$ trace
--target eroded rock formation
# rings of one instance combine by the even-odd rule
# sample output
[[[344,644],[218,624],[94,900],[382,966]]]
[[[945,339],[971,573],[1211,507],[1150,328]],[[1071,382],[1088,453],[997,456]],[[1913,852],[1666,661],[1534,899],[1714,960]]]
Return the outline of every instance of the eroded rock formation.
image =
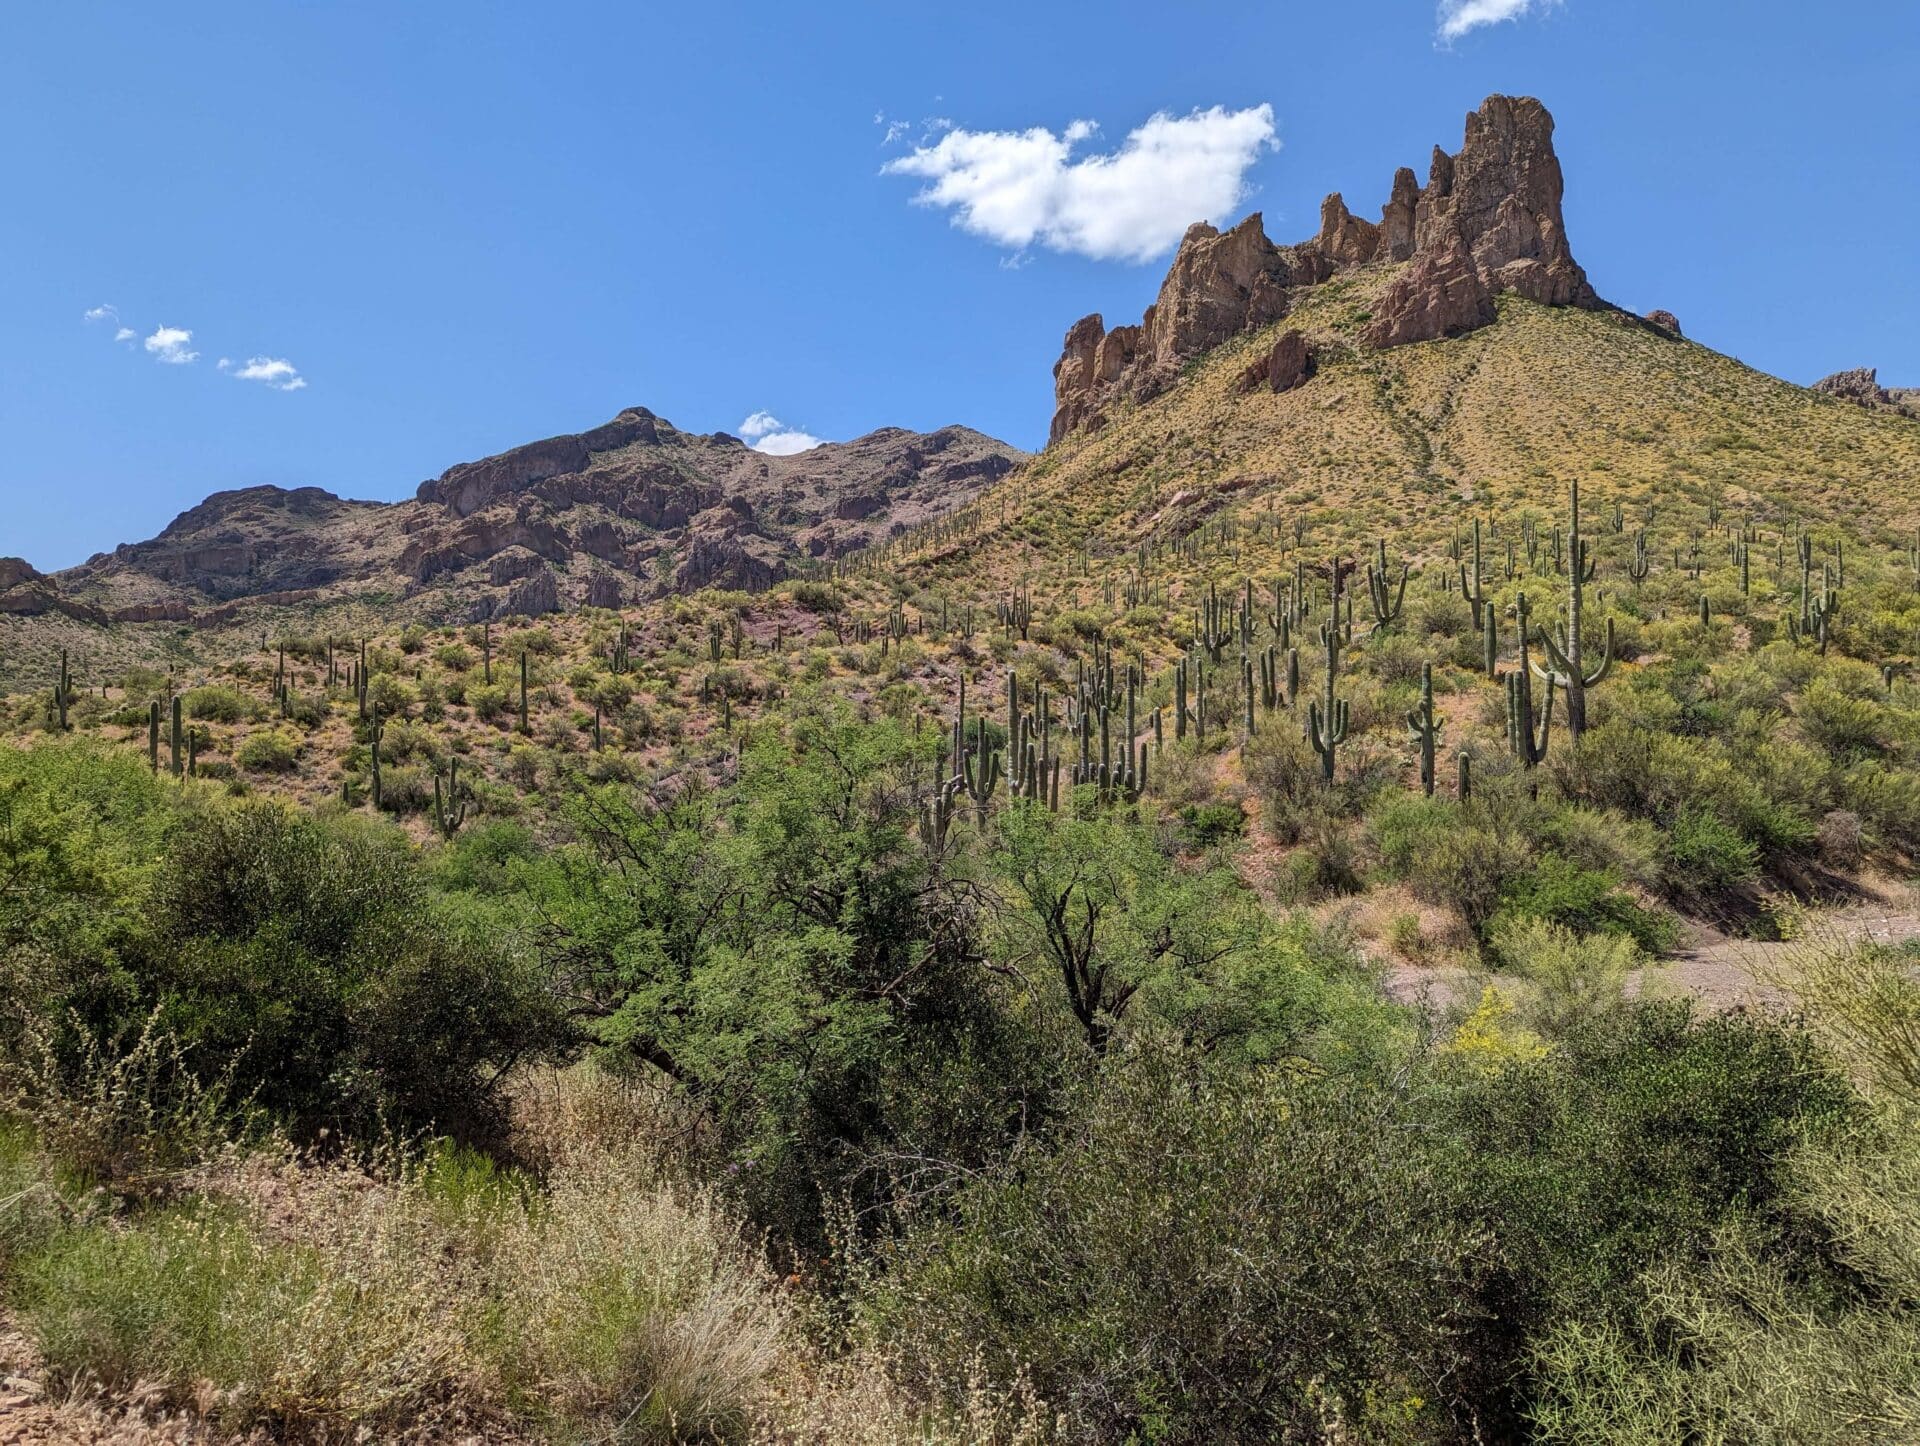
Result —
[[[1056,404],[1050,441],[1099,422],[1112,403],[1149,398],[1170,387],[1187,360],[1287,315],[1297,291],[1342,273],[1375,266],[1401,266],[1382,289],[1363,339],[1374,347],[1390,347],[1469,331],[1496,319],[1496,296],[1509,291],[1545,304],[1596,307],[1601,304],[1567,244],[1562,209],[1563,177],[1552,143],[1553,119],[1537,99],[1493,96],[1467,118],[1464,144],[1454,155],[1436,147],[1424,188],[1410,169],[1399,169],[1378,223],[1355,217],[1338,192],[1325,198],[1318,234],[1297,246],[1278,246],[1268,240],[1257,212],[1224,233],[1203,222],[1188,229],[1157,297],[1139,325],[1106,329],[1100,315],[1085,316],[1070,329],[1054,372]]]
[[[1876,368],[1857,368],[1830,375],[1813,384],[1813,390],[1842,399],[1871,410],[1883,410],[1920,419],[1920,388],[1899,389],[1881,387]]]

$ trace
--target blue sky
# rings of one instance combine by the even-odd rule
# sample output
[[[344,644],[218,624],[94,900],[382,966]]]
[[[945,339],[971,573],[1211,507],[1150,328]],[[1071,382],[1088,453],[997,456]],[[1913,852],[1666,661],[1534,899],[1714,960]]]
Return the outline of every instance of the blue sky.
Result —
[[[12,8],[0,59],[0,549],[50,569],[149,534],[212,490],[267,482],[394,499],[449,465],[645,405],[689,430],[748,429],[764,446],[961,421],[1031,448],[1044,440],[1060,336],[1084,312],[1132,321],[1157,289],[1168,245],[1201,207],[1221,222],[1259,208],[1277,241],[1310,235],[1328,189],[1376,216],[1395,167],[1459,145],[1463,115],[1490,91],[1538,94],[1557,115],[1571,242],[1603,296],[1636,309],[1671,308],[1693,338],[1796,381],[1867,363],[1889,383],[1920,384],[1920,5],[1898,0],[1823,6],[1769,0],[1356,0],[1074,5],[983,0],[964,7],[442,3],[85,3]]]

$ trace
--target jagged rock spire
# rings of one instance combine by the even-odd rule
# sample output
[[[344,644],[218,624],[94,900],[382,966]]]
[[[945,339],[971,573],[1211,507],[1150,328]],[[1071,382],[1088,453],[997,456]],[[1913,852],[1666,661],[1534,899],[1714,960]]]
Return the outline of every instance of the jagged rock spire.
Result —
[[[1552,141],[1554,121],[1539,100],[1495,95],[1467,118],[1464,145],[1455,155],[1435,147],[1425,188],[1408,167],[1398,170],[1378,224],[1355,217],[1337,192],[1323,202],[1319,234],[1298,246],[1276,246],[1266,237],[1257,212],[1224,233],[1203,222],[1188,228],[1156,300],[1139,325],[1106,330],[1099,315],[1085,317],[1070,330],[1055,374],[1056,408],[1050,440],[1099,422],[1111,402],[1152,397],[1170,386],[1187,360],[1288,314],[1294,291],[1352,269],[1407,263],[1385,288],[1364,340],[1380,348],[1460,333],[1494,320],[1496,295],[1508,290],[1546,304],[1593,307],[1601,304],[1567,244],[1561,205],[1563,178]]]

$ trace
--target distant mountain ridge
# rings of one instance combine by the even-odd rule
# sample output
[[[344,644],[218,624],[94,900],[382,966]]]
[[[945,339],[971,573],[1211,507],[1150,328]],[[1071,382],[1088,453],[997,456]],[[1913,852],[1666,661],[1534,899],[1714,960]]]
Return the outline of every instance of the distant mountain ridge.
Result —
[[[127,544],[49,577],[21,563],[0,564],[0,611],[29,616],[56,611],[83,621],[229,621],[245,603],[320,603],[375,591],[439,616],[532,615],[584,603],[608,607],[706,586],[763,589],[814,559],[829,559],[961,506],[1024,459],[1021,451],[969,428],[952,426],[921,434],[891,427],[789,456],[766,456],[727,433],[686,433],[644,408],[635,407],[586,432],[560,435],[450,468],[400,503],[350,501],[315,487],[260,486],[212,494],[147,541]]]

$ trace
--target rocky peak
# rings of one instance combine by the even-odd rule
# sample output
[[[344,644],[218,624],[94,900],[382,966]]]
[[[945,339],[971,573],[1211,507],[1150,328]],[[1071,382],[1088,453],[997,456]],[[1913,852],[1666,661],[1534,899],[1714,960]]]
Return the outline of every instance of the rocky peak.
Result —
[[[1890,411],[1920,420],[1920,389],[1889,389],[1879,384],[1876,368],[1855,368],[1830,375],[1813,384],[1813,390],[1851,402],[1868,409]]]
[[[1277,246],[1266,237],[1257,212],[1224,233],[1202,221],[1187,230],[1156,300],[1138,325],[1106,330],[1099,315],[1085,317],[1070,329],[1054,373],[1056,402],[1051,441],[1099,421],[1111,402],[1148,399],[1170,386],[1187,360],[1287,315],[1297,290],[1361,268],[1405,265],[1385,286],[1364,340],[1377,348],[1433,339],[1485,325],[1497,316],[1494,297],[1508,290],[1546,304],[1594,307],[1600,304],[1567,243],[1561,206],[1563,179],[1552,142],[1553,120],[1538,100],[1495,95],[1467,118],[1463,148],[1453,155],[1435,146],[1424,188],[1409,167],[1398,169],[1378,224],[1355,217],[1339,192],[1325,198],[1316,236],[1295,246]]]

